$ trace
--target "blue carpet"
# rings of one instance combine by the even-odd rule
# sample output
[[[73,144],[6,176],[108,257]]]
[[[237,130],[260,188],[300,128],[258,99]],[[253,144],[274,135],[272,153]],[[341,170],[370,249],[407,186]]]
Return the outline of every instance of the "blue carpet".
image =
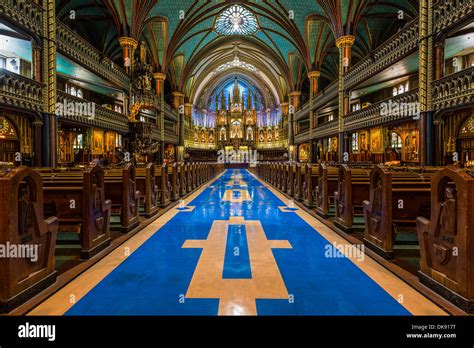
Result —
[[[273,249],[273,253],[290,296],[288,300],[256,299],[258,315],[410,315],[407,310],[349,260],[343,257],[325,257],[328,248],[333,247],[294,212],[281,212],[277,207],[287,205],[245,172],[241,171],[251,197],[252,202],[232,203],[221,201],[233,170],[229,170],[216,182],[187,205],[196,207],[193,212],[180,212],[68,311],[65,315],[217,315],[219,299],[183,299],[201,254],[201,249],[185,249],[181,247],[187,239],[206,240],[214,220],[228,220],[230,216],[244,216],[246,220],[260,220],[268,240],[288,240],[293,249]],[[244,227],[240,226],[243,237],[237,238],[234,233],[229,233],[223,277],[251,278],[251,266],[249,262]],[[240,248],[240,256],[234,260],[228,255],[236,245]]]

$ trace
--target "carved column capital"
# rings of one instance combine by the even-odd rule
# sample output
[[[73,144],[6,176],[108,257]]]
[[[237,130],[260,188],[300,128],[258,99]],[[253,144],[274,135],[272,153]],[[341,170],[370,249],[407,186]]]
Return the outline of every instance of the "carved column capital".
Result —
[[[166,80],[166,75],[165,73],[157,72],[153,74],[153,77],[158,81],[162,81]]]
[[[311,81],[311,79],[316,79],[320,77],[321,73],[320,71],[315,71],[317,70],[308,72],[308,77]]]
[[[336,41],[336,44],[337,48],[346,47],[352,47],[355,41],[355,36],[351,35],[340,36]]]
[[[129,37],[120,37],[119,39],[119,43],[122,48],[135,49],[138,47],[138,42],[136,39]]]

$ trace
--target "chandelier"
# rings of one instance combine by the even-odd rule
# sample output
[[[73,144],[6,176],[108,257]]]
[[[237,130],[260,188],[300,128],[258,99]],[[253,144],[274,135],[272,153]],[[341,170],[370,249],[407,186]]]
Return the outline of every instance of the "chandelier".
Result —
[[[222,35],[249,35],[255,33],[258,29],[256,17],[248,10],[240,5],[233,5],[221,13],[217,19],[216,23],[215,28],[218,33]]]
[[[242,61],[236,56],[233,61],[228,62],[221,65],[215,69],[215,72],[221,72],[229,69],[238,67],[243,68],[252,72],[257,72],[257,68],[253,65]]]

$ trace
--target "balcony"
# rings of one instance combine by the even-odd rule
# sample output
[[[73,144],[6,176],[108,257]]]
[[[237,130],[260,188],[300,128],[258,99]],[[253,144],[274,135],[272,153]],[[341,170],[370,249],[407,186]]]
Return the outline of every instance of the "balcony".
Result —
[[[418,46],[419,27],[418,18],[417,18],[406,27],[376,49],[368,56],[364,58],[359,62],[350,68],[344,79],[345,88],[350,89],[394,64],[417,50]]]
[[[395,121],[400,121],[404,119],[414,119],[416,111],[419,110],[419,89],[415,89],[392,98],[387,99],[371,105],[369,107],[351,113],[344,118],[344,131],[350,131],[360,129],[366,129],[384,124]],[[397,111],[393,110],[386,111],[382,110],[389,104],[397,105]]]
[[[433,109],[438,110],[458,106],[462,106],[473,102],[474,96],[474,82],[473,78],[474,72],[474,67],[470,68],[442,78],[433,82],[432,87],[433,99]]]
[[[56,32],[57,38],[57,47],[58,51],[65,54],[83,66],[100,76],[113,83],[117,86],[125,90],[128,90],[130,82],[128,76],[123,69],[115,64],[109,59],[103,56],[98,50],[85,40],[75,33],[64,24],[59,21],[56,22],[57,28]]]
[[[78,113],[71,114],[67,112],[57,117],[61,120],[71,121],[75,123],[87,125],[103,129],[108,129],[123,133],[128,133],[129,129],[128,123],[129,121],[127,116],[83,99],[75,97],[66,93],[61,91],[57,91],[57,102],[63,105],[77,105],[86,103],[87,104],[93,104],[93,108],[94,112],[92,114]]]
[[[433,20],[434,32],[436,33],[453,28],[463,21],[474,12],[474,2],[470,0],[439,0],[433,7],[433,12],[434,22]]]
[[[318,139],[336,135],[338,132],[338,120],[336,119],[334,120],[333,120],[318,126],[313,131],[313,139],[319,138]]]
[[[0,16],[4,16],[10,19],[11,21],[29,29],[32,32],[39,36],[43,36],[43,9],[38,5],[31,0],[2,0],[0,3]]]
[[[0,103],[20,108],[43,112],[43,98],[45,85],[29,78],[16,74],[4,69],[0,69]]]
[[[337,100],[338,96],[338,81],[335,81],[323,90],[318,93],[313,99],[313,107],[315,110],[321,108],[333,100]],[[309,117],[310,109],[310,102],[308,102],[302,106],[300,110],[295,114],[295,120],[298,120]]]

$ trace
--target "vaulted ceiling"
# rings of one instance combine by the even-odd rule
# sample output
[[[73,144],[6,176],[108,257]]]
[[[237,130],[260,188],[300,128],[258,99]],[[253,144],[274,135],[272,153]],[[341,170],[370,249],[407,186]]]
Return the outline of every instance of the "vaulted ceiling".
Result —
[[[357,38],[353,51],[353,62],[357,62],[418,15],[418,0],[252,0],[248,1],[148,0],[57,0],[58,18],[84,37],[105,55],[117,61],[121,62],[121,49],[118,43],[119,36],[129,36],[146,43],[150,60],[155,70],[167,73],[169,83],[173,90],[184,92],[192,102],[201,93],[209,92],[205,85],[222,79],[231,70],[248,75],[252,80],[262,82],[275,99],[283,100],[290,91],[303,89],[308,70],[318,70],[322,72],[320,83],[323,87],[337,78],[339,60],[335,40],[343,35],[353,35]],[[233,4],[240,4],[256,18],[258,30],[248,35],[222,35],[216,31],[215,24],[219,15]],[[251,71],[242,66],[234,66],[230,69],[217,71],[219,66],[234,61],[236,57],[240,61],[254,66],[258,72]]]

